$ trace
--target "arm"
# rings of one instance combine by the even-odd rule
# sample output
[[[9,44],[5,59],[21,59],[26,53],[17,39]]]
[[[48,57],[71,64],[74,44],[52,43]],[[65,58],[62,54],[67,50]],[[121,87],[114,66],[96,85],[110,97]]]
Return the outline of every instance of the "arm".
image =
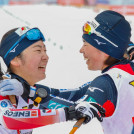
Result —
[[[51,110],[51,109],[42,110],[36,109],[6,109],[2,111],[1,115],[2,125],[9,129],[16,129],[14,130],[21,129],[30,129],[35,128],[52,124],[61,122],[66,121],[64,109]]]
[[[52,90],[48,87],[46,87],[42,85],[42,87],[45,87],[49,93],[52,93],[48,100],[46,98],[42,100],[42,105],[40,108],[44,107],[52,109],[53,108],[58,108],[68,106],[70,106],[74,104],[74,102],[78,100],[78,102],[84,101],[93,101],[98,103],[101,105],[102,105],[107,108],[110,106],[112,110],[107,110],[106,115],[109,116],[113,113],[116,106],[117,97],[117,93],[115,85],[112,79],[107,75],[96,78],[93,82],[89,83],[86,84],[82,86],[78,89],[69,91],[70,90],[59,92],[58,88],[57,90],[53,89]],[[15,87],[21,83],[18,84],[18,81],[12,84],[13,78],[11,82],[11,80],[4,80],[0,85],[0,94],[4,91],[3,93],[7,93],[9,91],[9,93],[14,93],[14,94],[18,93],[17,91],[18,91],[19,91],[20,87],[16,88]],[[99,89],[94,89],[94,87],[101,88],[98,90]],[[59,94],[60,98],[56,97],[56,95],[58,96]],[[68,101],[62,100],[62,97],[64,100],[64,98]],[[17,90],[15,93],[14,89],[16,89]],[[54,105],[50,104],[52,103],[56,105]],[[5,82],[8,81],[8,84]],[[7,87],[10,86],[11,88]],[[11,94],[9,94],[9,95],[13,95]],[[51,100],[51,102],[48,101]],[[90,85],[90,87],[88,86]],[[107,84],[104,84],[105,83]],[[47,102],[49,103],[46,103]]]
[[[74,102],[81,98],[86,92],[91,82],[88,82],[84,84],[78,88],[68,89],[62,89],[50,88],[46,86],[37,84],[36,86],[38,90],[38,88],[43,88],[47,90],[48,93],[61,98],[71,101],[75,101]]]
[[[91,82],[90,86],[85,94],[85,97],[82,97],[78,102],[84,101],[91,102],[96,102],[98,103],[106,109],[105,117],[106,116],[111,116],[113,113],[115,109],[117,101],[117,90],[115,85],[112,79],[109,75],[105,74],[103,75],[102,75],[98,77]]]
[[[57,109],[58,110],[52,109],[40,109],[42,110],[36,109],[13,109],[13,107],[11,103],[10,102],[8,97],[4,97],[0,96],[0,105],[0,123],[5,127],[9,129],[17,130],[17,129],[21,130],[22,129],[30,129],[39,127],[56,123],[65,121],[72,120],[76,119],[77,120],[81,118],[86,117],[85,123],[89,122],[93,117],[97,117],[101,122],[102,120],[102,118],[100,113],[104,114],[104,112],[103,108],[98,105],[94,104],[86,103],[88,102],[83,102],[83,104],[73,105],[72,107],[66,108],[68,107]],[[81,111],[81,107],[85,107],[85,111]]]
[[[87,83],[86,83],[80,87],[79,88],[69,89],[60,89],[50,88],[46,86],[37,84],[36,86],[37,90],[39,88],[44,88],[47,92],[49,94],[60,97],[61,98],[72,101],[76,101],[82,97],[86,92],[90,84],[90,82],[89,82]],[[21,83],[21,82],[20,82],[16,79],[7,79],[9,80],[5,80],[1,81],[0,88],[0,95],[4,96],[9,95],[14,95],[18,96],[22,95],[23,96],[28,96],[30,93],[30,87],[31,86],[27,87],[29,85],[24,83],[26,82],[22,82],[23,83],[23,87]]]
[[[14,109],[14,108],[11,103],[9,99],[9,97],[5,96],[7,97],[0,96],[0,124],[1,124],[5,127],[9,129],[16,129],[14,130],[21,129],[28,129],[35,128],[43,126],[60,122],[66,121],[65,111],[62,107],[62,109],[55,110],[47,109],[38,110],[40,109]]]

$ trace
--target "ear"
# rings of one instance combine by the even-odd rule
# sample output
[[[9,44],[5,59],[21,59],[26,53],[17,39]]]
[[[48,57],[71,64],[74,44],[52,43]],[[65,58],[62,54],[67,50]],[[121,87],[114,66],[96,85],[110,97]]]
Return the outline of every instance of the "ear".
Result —
[[[15,58],[11,60],[10,64],[13,66],[17,67],[20,66],[20,59],[17,57],[15,57]]]

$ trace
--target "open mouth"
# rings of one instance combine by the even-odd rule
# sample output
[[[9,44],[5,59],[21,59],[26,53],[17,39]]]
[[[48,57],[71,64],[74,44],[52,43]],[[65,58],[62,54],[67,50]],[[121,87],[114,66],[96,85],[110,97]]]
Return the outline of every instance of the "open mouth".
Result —
[[[83,59],[87,61],[88,59],[89,58],[85,58]]]
[[[84,57],[84,59],[86,62],[87,65],[89,61],[89,59],[88,58]]]
[[[46,66],[44,65],[42,66],[37,67],[40,69],[38,70],[42,70],[45,71]]]

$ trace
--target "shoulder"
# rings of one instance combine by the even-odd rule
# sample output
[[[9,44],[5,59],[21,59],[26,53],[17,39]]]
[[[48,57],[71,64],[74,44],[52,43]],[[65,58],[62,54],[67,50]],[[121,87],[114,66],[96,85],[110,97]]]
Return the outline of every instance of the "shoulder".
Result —
[[[134,63],[130,61],[126,60],[125,60],[123,61],[122,61],[110,68],[109,70],[116,70],[114,69],[119,70],[120,70],[130,74],[134,75]]]
[[[97,77],[91,82],[90,86],[94,85],[98,86],[96,85],[103,86],[105,87],[106,85],[113,84],[113,80],[110,76],[109,74],[103,74]]]
[[[108,74],[104,74],[100,76],[99,76],[92,81],[90,87],[93,87],[91,88],[96,87],[94,88],[98,87],[96,88],[101,89],[100,91],[108,93],[113,92],[117,92],[116,86],[114,81],[110,75]]]
[[[96,90],[96,88],[99,92],[104,93],[110,96],[110,94],[117,94],[117,89],[114,81],[110,75],[108,74],[104,74],[100,76],[99,76],[92,81],[90,87],[88,88],[91,92],[93,89]]]

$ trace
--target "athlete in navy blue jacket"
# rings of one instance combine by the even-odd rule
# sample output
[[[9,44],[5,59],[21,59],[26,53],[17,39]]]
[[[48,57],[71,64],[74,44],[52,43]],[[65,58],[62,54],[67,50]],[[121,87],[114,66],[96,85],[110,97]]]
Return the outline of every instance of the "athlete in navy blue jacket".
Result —
[[[49,94],[43,99],[42,99],[39,105],[40,108],[51,108],[49,109],[64,107],[73,105],[79,103],[75,108],[76,109],[78,108],[84,115],[88,115],[85,121],[85,123],[89,121],[88,118],[96,115],[93,111],[90,115],[90,117],[87,113],[87,109],[92,109],[90,102],[96,102],[105,108],[106,111],[104,121],[103,119],[102,125],[105,133],[112,134],[120,134],[124,133],[131,134],[133,125],[132,120],[133,115],[134,111],[134,107],[132,102],[134,101],[134,64],[130,61],[123,58],[124,54],[130,42],[131,32],[131,28],[129,24],[123,16],[116,12],[107,10],[101,13],[96,16],[94,20],[90,20],[90,22],[87,22],[83,27],[83,45],[80,51],[83,55],[86,60],[87,65],[89,70],[101,70],[103,74],[99,76],[92,81],[80,87],[73,90],[67,89],[55,89],[39,85],[35,85],[29,86],[29,89],[23,85],[21,99],[27,91],[27,95],[32,97],[31,94],[33,93],[33,86],[37,89],[43,88]],[[38,93],[33,97],[31,105],[25,106],[26,107],[34,107],[33,102],[34,102],[36,106],[39,102]],[[13,80],[7,80],[2,82],[2,88],[6,86],[6,82],[10,85],[14,85],[13,82],[14,78]],[[20,82],[15,81],[16,85],[22,83],[18,76],[10,73],[11,76],[19,80]],[[39,69],[43,70],[44,65],[40,65]],[[17,91],[17,88],[14,86],[12,89]],[[25,100],[26,103],[29,100]]]

